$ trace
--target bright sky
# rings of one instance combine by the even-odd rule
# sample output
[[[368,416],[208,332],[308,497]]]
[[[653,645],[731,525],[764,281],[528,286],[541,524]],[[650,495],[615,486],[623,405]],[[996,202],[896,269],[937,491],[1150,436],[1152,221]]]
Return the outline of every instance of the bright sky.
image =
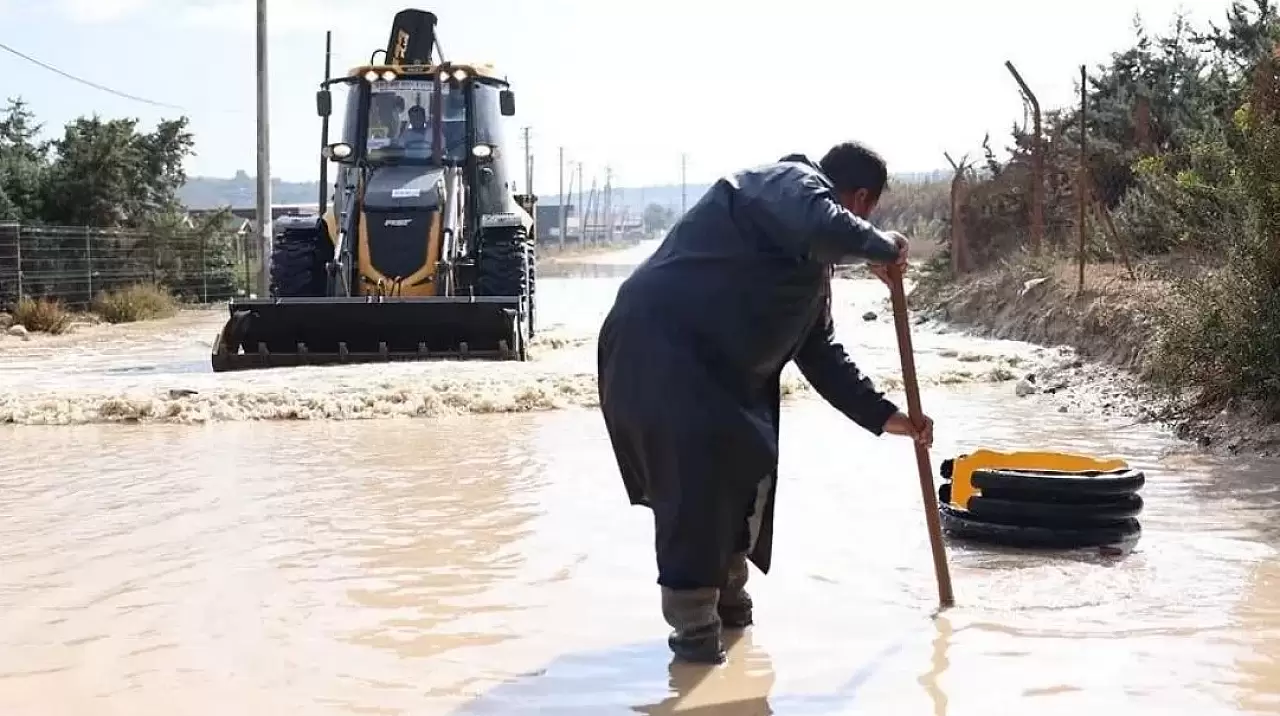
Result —
[[[1223,19],[1229,0],[1077,0],[1068,3],[1003,0],[917,0],[910,2],[851,0],[492,0],[440,0],[416,6],[437,13],[442,47],[453,60],[491,61],[510,77],[516,93],[519,126],[532,126],[538,191],[556,192],[558,147],[564,145],[568,161],[584,161],[588,178],[612,165],[618,186],[679,182],[680,154],[687,151],[689,182],[709,181],[724,172],[800,150],[816,157],[842,137],[865,140],[886,155],[893,171],[923,171],[947,166],[942,152],[977,154],[985,131],[998,149],[1008,144],[1009,128],[1024,116],[1016,85],[1002,63],[1011,59],[1047,108],[1073,101],[1079,65],[1100,63],[1131,40],[1134,13],[1161,31],[1180,8],[1197,21]],[[5,94],[23,96],[51,129],[81,114],[139,117],[145,125],[184,112],[191,117],[199,154],[188,163],[189,174],[224,176],[255,169],[254,0],[0,0],[0,42],[70,73],[124,92],[184,109],[156,108],[86,87],[0,51]],[[412,4],[399,0],[269,0],[272,174],[287,180],[311,180],[318,170],[319,121],[314,112],[314,91],[321,78],[325,29],[334,31],[335,75],[385,46],[393,13]]]

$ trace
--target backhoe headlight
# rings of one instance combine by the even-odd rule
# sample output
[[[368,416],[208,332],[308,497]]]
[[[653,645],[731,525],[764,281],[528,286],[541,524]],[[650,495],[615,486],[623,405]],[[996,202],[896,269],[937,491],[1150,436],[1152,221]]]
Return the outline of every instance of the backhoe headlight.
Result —
[[[472,152],[473,155],[478,158],[485,158],[492,155],[492,147],[486,144],[478,144],[473,147]]]
[[[453,73],[453,77],[456,81],[461,82],[467,78],[468,74],[464,69],[458,69]]]
[[[371,83],[375,82],[380,78],[377,72],[373,70],[369,70],[362,76],[366,81]]]
[[[326,146],[322,152],[327,159],[339,161],[351,156],[353,152],[353,148],[349,144],[342,142],[338,142]]]
[[[388,82],[395,80],[397,76],[395,72],[391,70],[385,70],[381,75],[381,79]]]

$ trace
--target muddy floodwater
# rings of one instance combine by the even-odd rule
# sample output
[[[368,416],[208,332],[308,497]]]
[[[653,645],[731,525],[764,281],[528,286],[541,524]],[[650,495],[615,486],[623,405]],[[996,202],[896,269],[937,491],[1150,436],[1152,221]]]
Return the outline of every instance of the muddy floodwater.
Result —
[[[774,571],[751,576],[758,624],[734,642],[727,664],[716,669],[670,665],[655,583],[650,514],[627,504],[595,405],[593,331],[637,252],[540,272],[542,340],[530,364],[429,364],[295,369],[212,375],[208,346],[224,314],[211,312],[146,326],[90,329],[66,337],[0,342],[0,540],[0,715],[9,716],[296,714],[995,714],[1280,714],[1280,535],[1276,493],[1280,464],[1200,456],[1156,427],[1076,409],[1063,412],[1046,396],[1016,397],[1013,378],[1069,356],[1023,344],[980,340],[922,324],[915,328],[926,410],[938,421],[935,461],[979,447],[1061,449],[1125,457],[1147,472],[1142,540],[1128,556],[1028,554],[952,544],[949,553],[958,606],[934,617],[936,595],[912,449],[905,441],[870,437],[792,380],[784,412]],[[896,347],[879,284],[847,281],[838,291],[838,333],[856,359],[899,398]]]

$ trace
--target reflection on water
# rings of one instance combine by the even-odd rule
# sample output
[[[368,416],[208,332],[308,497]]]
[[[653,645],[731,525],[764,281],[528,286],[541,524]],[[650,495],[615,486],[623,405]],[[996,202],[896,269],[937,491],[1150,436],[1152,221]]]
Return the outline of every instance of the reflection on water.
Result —
[[[1247,713],[1280,714],[1280,561],[1272,559],[1256,565],[1247,581],[1243,597],[1235,609],[1235,621],[1242,632],[1250,635],[1250,650],[1239,657],[1237,664],[1239,674],[1224,680],[1235,685],[1240,709]]]
[[[932,657],[929,664],[929,668],[920,675],[918,682],[933,703],[933,716],[945,716],[948,712],[948,698],[940,683],[949,666],[948,650],[953,631],[950,619],[944,615],[939,615],[935,620],[937,634],[933,641]]]
[[[728,658],[720,668],[686,664],[673,661],[664,641],[630,644],[601,651],[570,654],[556,660],[532,676],[499,687],[454,712],[459,716],[549,713],[599,713],[603,699],[615,700],[622,709],[630,695],[649,692],[662,696],[655,702],[630,705],[629,712],[658,716],[680,713],[704,716],[732,716],[776,713],[773,705],[786,699],[772,694],[777,675],[768,652],[754,645],[752,631],[726,635]]]
[[[608,263],[581,263],[567,261],[543,264],[538,267],[538,278],[603,279],[622,279],[629,275],[635,267],[629,265]]]
[[[588,408],[541,413],[372,420],[0,429],[0,712],[6,716],[115,713],[143,716],[178,714],[905,714],[988,715],[1002,710],[1043,714],[1272,714],[1280,712],[1280,546],[1275,489],[1280,463],[1205,457],[1184,450],[1155,428],[1047,410],[1034,400],[1011,400],[1009,386],[978,384],[925,390],[925,408],[937,420],[936,460],[980,447],[1059,449],[1125,456],[1147,472],[1143,539],[1126,556],[1033,553],[952,544],[949,553],[958,606],[936,617],[932,568],[911,447],[901,440],[872,438],[811,396],[785,407],[774,572],[751,577],[758,624],[732,643],[728,664],[715,668],[671,664],[659,608],[649,512],[627,505],[598,412]],[[618,278],[550,279],[543,310],[545,322],[571,334],[595,329]],[[415,400],[395,369],[289,373],[261,379],[282,397],[358,388],[361,380],[390,386],[368,400]],[[991,356],[1031,354],[1026,346],[922,333],[922,373],[937,376]],[[855,321],[845,325],[861,365],[884,371],[897,362],[888,321]],[[871,283],[843,287],[843,311],[875,310],[884,291]],[[591,345],[575,345],[529,370],[569,371],[592,357]],[[155,372],[104,358],[96,364],[122,380],[154,380]],[[451,379],[480,369],[457,365]]]

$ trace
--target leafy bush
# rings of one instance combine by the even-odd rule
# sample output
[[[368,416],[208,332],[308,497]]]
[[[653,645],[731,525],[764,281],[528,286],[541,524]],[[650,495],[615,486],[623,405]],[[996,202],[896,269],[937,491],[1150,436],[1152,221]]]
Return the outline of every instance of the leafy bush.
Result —
[[[1239,204],[1223,212],[1225,230],[1216,236],[1214,263],[1176,279],[1173,300],[1160,321],[1160,343],[1153,366],[1157,377],[1172,387],[1190,386],[1198,389],[1198,398],[1205,403],[1220,403],[1236,397],[1259,403],[1274,418],[1280,418],[1280,59],[1265,59],[1256,68],[1254,85],[1230,126],[1231,172],[1217,179],[1225,189],[1214,190],[1214,194],[1238,197]],[[1181,178],[1172,206],[1220,207],[1214,196],[1207,200],[1203,186]]]

